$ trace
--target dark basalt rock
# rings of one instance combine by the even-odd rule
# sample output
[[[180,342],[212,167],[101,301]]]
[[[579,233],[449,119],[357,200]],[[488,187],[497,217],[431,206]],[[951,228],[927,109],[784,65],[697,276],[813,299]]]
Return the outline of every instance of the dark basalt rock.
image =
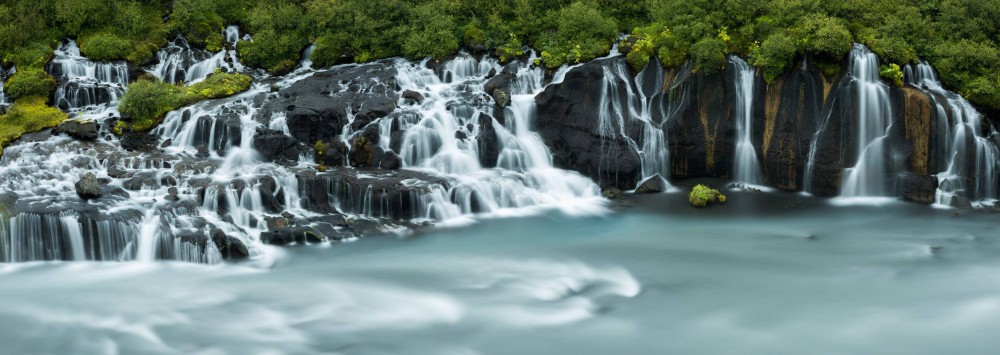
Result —
[[[626,138],[617,133],[613,136],[602,136],[598,109],[604,85],[604,65],[627,65],[622,58],[595,61],[578,67],[568,72],[562,83],[550,85],[535,98],[538,108],[537,129],[544,142],[552,150],[555,165],[561,168],[575,170],[597,182],[602,188],[615,187],[621,189],[631,189],[636,186],[641,172],[639,157]],[[618,82],[619,91],[610,95],[625,102],[627,88],[634,84],[630,82]],[[638,139],[641,126],[625,127],[630,139]]]
[[[77,120],[73,119],[71,120],[67,120],[59,124],[53,131],[54,134],[65,134],[79,140],[90,141],[96,140],[98,137],[98,128],[96,122],[92,120]]]
[[[418,217],[423,217],[418,209],[421,194],[426,193],[430,185],[448,186],[447,181],[441,178],[403,169],[393,171],[384,169],[371,168],[361,169],[338,168],[320,172],[306,170],[296,174],[303,208],[322,213],[333,213],[337,212],[362,214],[394,220],[407,220]]]
[[[478,120],[479,132],[477,136],[477,144],[479,149],[480,157],[479,155],[480,162],[483,167],[490,168],[496,167],[498,162],[500,150],[499,143],[499,138],[493,125],[493,118],[484,113],[480,113]]]
[[[779,77],[772,83],[768,85],[764,98],[754,104],[764,110],[763,114],[755,117],[763,118],[753,122],[755,127],[762,127],[761,156],[762,167],[767,180],[773,186],[785,191],[799,191],[803,189],[804,171],[808,162],[813,136],[819,126],[826,97],[826,79],[814,67],[811,63],[807,62],[794,70]],[[827,184],[835,179],[831,176],[827,176]],[[769,136],[762,132],[772,132]],[[825,189],[836,189],[832,186]]]
[[[318,145],[316,146],[324,149],[315,153],[316,162],[324,165],[330,167],[345,166],[346,164],[349,151],[347,144],[341,141],[337,141],[327,144]]]
[[[897,177],[897,191],[902,198],[907,201],[925,204],[930,204],[934,203],[938,186],[938,180],[936,176],[922,175],[918,175],[910,172],[906,172]]]
[[[212,242],[213,242],[223,258],[235,260],[244,259],[248,258],[250,254],[246,245],[238,238],[226,235],[222,230],[216,229],[212,229],[210,233]]]
[[[348,122],[352,122],[352,129],[359,130],[375,120],[386,116],[394,110],[397,100],[395,89],[395,68],[385,63],[378,62],[352,67],[342,67],[318,72],[279,91],[276,98],[267,103],[259,114],[262,120],[269,120],[274,113],[284,112],[291,136],[300,141],[310,145],[318,141],[330,142],[338,139],[344,127]]]
[[[126,131],[119,138],[121,147],[126,150],[131,151],[137,151],[150,152],[155,150],[159,142],[159,138],[147,132]]]
[[[75,183],[75,187],[77,195],[84,200],[100,198],[103,194],[100,183],[95,174],[88,172],[77,182]]]
[[[402,97],[407,103],[414,104],[414,103],[418,104],[422,103],[425,99],[423,95],[418,92],[410,90],[407,90],[402,93]]]
[[[665,180],[658,174],[645,180],[636,188],[635,193],[640,194],[660,193],[668,190],[668,186]]]
[[[259,129],[254,137],[253,147],[268,161],[293,164],[297,162],[301,153],[307,151],[308,147],[300,141],[286,135],[279,131],[267,129]]]

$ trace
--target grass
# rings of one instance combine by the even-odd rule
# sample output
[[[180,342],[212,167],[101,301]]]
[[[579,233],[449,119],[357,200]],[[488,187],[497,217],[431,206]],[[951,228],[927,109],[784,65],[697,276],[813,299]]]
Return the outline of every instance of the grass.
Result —
[[[25,134],[35,132],[56,126],[67,118],[67,114],[53,107],[46,106],[46,99],[43,97],[34,96],[19,99],[8,109],[6,115],[0,115],[0,155],[2,155],[4,147],[15,141]]]

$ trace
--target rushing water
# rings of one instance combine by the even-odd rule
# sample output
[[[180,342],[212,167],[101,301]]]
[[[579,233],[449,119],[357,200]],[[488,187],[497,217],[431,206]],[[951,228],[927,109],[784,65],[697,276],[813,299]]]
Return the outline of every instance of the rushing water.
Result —
[[[55,50],[54,59],[47,65],[47,70],[58,82],[53,98],[56,106],[65,111],[88,114],[100,114],[111,108],[115,107],[123,94],[129,82],[128,70],[127,65],[123,62],[104,63],[91,61],[81,55],[80,50],[75,41],[67,40]]]
[[[557,213],[518,221],[498,220],[406,238],[370,238],[353,243],[283,249],[273,264],[204,266],[195,264],[47,263],[12,264],[0,267],[0,289],[6,306],[0,309],[0,339],[8,353],[56,354],[175,353],[235,354],[258,353],[307,354],[596,354],[733,353],[750,354],[927,353],[993,354],[998,345],[994,330],[1000,327],[1000,262],[995,257],[1000,243],[990,215],[969,214],[957,217],[950,212],[903,204],[889,208],[829,207],[809,197],[767,200],[769,195],[747,194],[734,196],[732,205],[705,210],[675,207],[667,211],[641,208],[602,217],[569,217]],[[656,195],[653,204],[684,206],[683,194]]]
[[[247,70],[239,61],[236,52],[236,47],[239,40],[239,28],[235,26],[228,26],[223,33],[227,48],[213,54],[205,51],[191,48],[186,39],[179,35],[176,39],[168,43],[167,47],[158,51],[156,65],[148,69],[150,73],[162,80],[171,83],[195,83],[203,80],[217,69],[240,72]]]
[[[853,167],[846,169],[841,195],[847,197],[890,196],[887,182],[888,158],[889,151],[887,147],[886,138],[892,119],[892,112],[888,86],[880,80],[878,57],[863,45],[855,45],[850,54],[849,74],[854,80],[852,84],[855,91],[856,120],[853,124],[854,129],[852,134],[854,138],[856,163]]]
[[[946,168],[938,173],[939,187],[936,198],[938,204],[949,206],[957,195],[970,200],[991,202],[997,200],[1000,181],[1000,151],[995,140],[1000,136],[992,125],[983,125],[983,117],[970,103],[958,94],[944,89],[934,70],[928,63],[922,61],[906,68],[906,78],[908,83],[929,93],[935,109],[935,125],[939,131],[938,140],[933,143],[944,153],[940,157]]]
[[[745,61],[738,57],[732,55],[729,61],[736,69],[734,84],[735,88],[734,92],[735,96],[734,109],[735,114],[737,140],[735,154],[734,174],[735,181],[753,185],[761,185],[763,181],[763,175],[757,153],[753,143],[752,136],[755,132],[753,124],[753,110],[756,70]]]

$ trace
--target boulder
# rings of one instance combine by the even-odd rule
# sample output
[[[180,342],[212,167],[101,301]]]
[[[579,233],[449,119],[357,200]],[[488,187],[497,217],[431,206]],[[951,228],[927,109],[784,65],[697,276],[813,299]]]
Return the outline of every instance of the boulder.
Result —
[[[77,182],[75,184],[75,190],[79,197],[85,200],[100,198],[103,194],[100,183],[95,174],[88,172]]]
[[[82,120],[70,119],[59,124],[53,131],[53,133],[60,134],[65,134],[78,140],[91,141],[98,139],[98,128],[96,122],[92,120]]]
[[[418,104],[422,103],[425,99],[423,95],[418,92],[410,90],[407,90],[402,93],[402,97],[407,103],[414,104]]]
[[[250,255],[249,250],[242,240],[238,238],[226,235],[221,229],[212,229],[210,233],[212,242],[213,242],[223,258],[235,260],[248,258]]]
[[[638,187],[636,188],[635,193],[640,194],[644,194],[659,193],[667,191],[668,187],[666,180],[662,178],[658,173],[640,183]]]

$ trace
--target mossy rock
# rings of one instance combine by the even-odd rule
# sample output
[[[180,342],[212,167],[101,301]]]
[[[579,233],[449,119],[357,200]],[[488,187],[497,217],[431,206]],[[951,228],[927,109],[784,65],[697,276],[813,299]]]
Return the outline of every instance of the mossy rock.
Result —
[[[697,184],[692,190],[689,195],[689,203],[694,206],[699,208],[704,207],[711,203],[717,203],[722,204],[726,202],[726,196],[721,193],[716,189],[712,189],[702,184]]]
[[[6,146],[19,138],[24,134],[31,133],[56,126],[67,118],[67,114],[55,108],[45,105],[46,99],[43,97],[26,97],[16,101],[13,106],[8,109],[6,114],[0,116],[0,155],[3,152],[2,147]]]

